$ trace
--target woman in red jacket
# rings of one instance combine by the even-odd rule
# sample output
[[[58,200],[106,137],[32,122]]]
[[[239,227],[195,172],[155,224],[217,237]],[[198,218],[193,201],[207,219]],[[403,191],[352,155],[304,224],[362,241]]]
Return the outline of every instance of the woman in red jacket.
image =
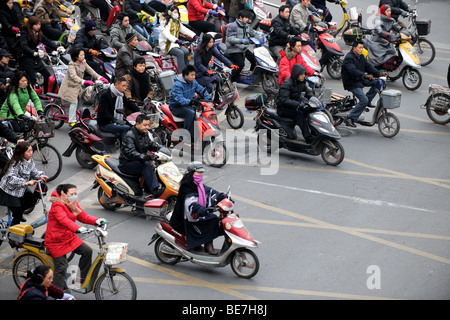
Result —
[[[216,27],[214,23],[210,22],[204,20],[206,14],[212,15],[216,17],[221,13],[225,16],[225,10],[216,4],[212,4],[204,0],[188,0],[188,16],[189,24],[199,37],[201,33],[216,32]]]
[[[300,64],[306,68],[306,72],[307,76],[320,75],[320,74],[316,72],[310,67],[307,64],[302,57],[301,52],[302,47],[301,40],[299,37],[294,36],[289,42],[289,44],[284,50],[280,50],[279,76],[278,82],[280,86],[284,81],[290,77],[292,68],[296,64]]]
[[[104,219],[99,219],[89,215],[78,205],[77,198],[77,191],[76,186],[69,184],[64,184],[58,186],[51,196],[49,200],[52,204],[48,217],[47,228],[45,238],[45,243],[46,247],[54,261],[54,285],[63,290],[67,290],[66,277],[66,271],[68,267],[68,262],[65,255],[73,251],[81,256],[79,261],[80,275],[80,282],[82,283],[86,277],[91,265],[92,253],[92,249],[79,238],[75,233],[86,231],[86,227],[80,227],[75,221],[79,221],[82,223],[94,225],[101,225],[107,221]]]

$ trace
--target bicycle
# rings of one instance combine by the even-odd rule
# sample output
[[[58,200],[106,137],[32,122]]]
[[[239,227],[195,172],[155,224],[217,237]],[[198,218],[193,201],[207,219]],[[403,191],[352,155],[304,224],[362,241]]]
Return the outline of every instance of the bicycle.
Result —
[[[48,220],[48,211],[46,207],[46,204],[43,197],[46,196],[45,187],[43,191],[42,185],[42,181],[45,185],[46,182],[45,179],[39,179],[36,183],[35,192],[39,192],[40,196],[40,200],[42,204],[43,208],[44,218],[41,219],[29,225],[34,229],[46,224]],[[6,216],[0,220],[0,246],[4,241],[8,241],[8,233],[11,226],[12,220],[12,216],[10,210],[7,209]],[[34,206],[26,211],[29,212],[33,211]],[[45,232],[42,237],[44,239]]]
[[[416,1],[415,6],[408,15],[407,17],[409,21],[408,30],[412,38],[413,43],[412,43],[415,47],[419,57],[421,66],[425,66],[431,63],[434,59],[436,54],[436,50],[433,44],[429,40],[424,37],[430,33],[431,25],[431,20],[427,21],[417,21],[417,0]]]
[[[50,93],[46,93],[44,97],[48,101],[43,107],[45,117],[51,119],[55,124],[55,129],[61,128],[64,124],[69,122],[69,109],[70,105],[63,105],[62,100],[58,94]],[[94,82],[93,86],[88,86],[83,89],[81,95],[83,102],[91,103],[94,108],[98,105],[99,98],[102,92],[107,89],[107,84],[100,80]],[[78,123],[81,112],[77,108],[76,113],[76,117]]]
[[[16,132],[20,139],[23,139],[31,144],[33,149],[33,160],[37,169],[44,172],[48,177],[47,182],[52,181],[58,177],[62,169],[62,156],[56,147],[48,143],[48,140],[54,136],[54,123],[49,119],[43,118],[39,119],[33,116],[34,120],[30,121],[30,126],[25,132]],[[14,132],[14,127],[9,119],[3,122],[4,124],[9,126]],[[6,147],[7,148],[6,152],[12,155],[12,149],[15,147],[11,144]],[[28,105],[27,107],[29,113],[36,114],[35,110],[32,110]]]
[[[97,300],[136,300],[137,294],[137,289],[133,279],[121,268],[119,268],[113,266],[127,261],[127,244],[114,242],[106,243],[105,240],[108,234],[107,229],[107,223],[94,229],[90,229],[83,234],[89,234],[93,233],[97,238],[99,247],[99,252],[91,267],[85,280],[79,288],[71,288],[73,291],[85,294],[93,292]],[[26,224],[19,224],[10,228],[9,238],[17,247],[25,249],[16,256],[13,261],[12,273],[15,284],[19,288],[27,280],[27,273],[39,265],[44,264],[54,269],[54,264],[52,258],[45,248],[44,239],[38,238],[31,236],[33,230],[31,226]],[[103,272],[100,272],[103,265]]]

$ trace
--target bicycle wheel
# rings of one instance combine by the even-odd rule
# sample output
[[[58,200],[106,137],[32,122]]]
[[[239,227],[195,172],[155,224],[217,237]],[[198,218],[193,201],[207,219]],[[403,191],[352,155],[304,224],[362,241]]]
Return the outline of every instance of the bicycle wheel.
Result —
[[[137,291],[136,286],[132,278],[126,273],[121,271],[109,270],[109,272],[101,274],[97,281],[94,289],[95,295],[96,300],[136,300],[137,295]]]
[[[45,105],[43,109],[44,111],[44,116],[48,119],[52,119],[50,120],[54,121],[55,129],[58,129],[62,127],[65,121],[61,120],[63,115],[65,115],[65,113],[64,109],[60,104],[55,102],[56,103]]]
[[[434,45],[428,40],[420,37],[416,43],[417,54],[418,54],[421,66],[425,66],[430,64],[434,59],[436,54],[436,51]]]
[[[37,169],[44,172],[48,177],[48,181],[52,181],[58,177],[62,169],[62,157],[58,150],[53,146],[47,143],[39,143],[39,142],[33,145],[33,160],[35,164]]]
[[[21,256],[16,260],[14,262],[12,271],[12,275],[16,286],[20,289],[23,283],[27,280],[27,276],[28,272],[36,268],[37,266],[45,264],[43,260],[35,254],[31,253],[26,254]]]

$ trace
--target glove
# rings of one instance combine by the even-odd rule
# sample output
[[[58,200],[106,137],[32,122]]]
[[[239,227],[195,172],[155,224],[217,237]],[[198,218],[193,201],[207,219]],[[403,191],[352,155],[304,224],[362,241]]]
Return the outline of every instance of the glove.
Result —
[[[106,219],[102,218],[100,218],[96,220],[95,223],[97,226],[101,226],[108,223]]]
[[[312,75],[317,76],[321,78],[324,78],[324,75],[318,72],[314,72],[314,74]]]
[[[14,31],[16,34],[20,33],[20,29],[17,27],[13,27],[11,28],[13,32]]]
[[[89,53],[90,53],[96,56],[98,55],[98,51],[97,50],[89,49]]]
[[[107,79],[102,76],[102,77],[99,78],[99,80],[104,82],[104,83],[108,84],[109,82]]]
[[[195,35],[193,39],[196,40],[200,39],[200,37],[196,35]]]
[[[136,13],[137,16],[140,20],[142,18],[143,14],[141,13]]]
[[[241,43],[244,44],[248,45],[250,43],[248,39],[241,39]]]
[[[176,40],[176,43],[180,45],[183,45],[183,41],[181,40]]]
[[[402,11],[401,14],[402,17],[406,18],[408,16],[408,12],[406,11]]]
[[[214,76],[215,72],[212,70],[208,70],[207,73],[208,76],[210,77]]]
[[[238,70],[239,68],[239,66],[233,64],[229,67],[235,70]]]
[[[226,11],[222,8],[218,6],[217,5],[216,11],[224,11],[224,12]]]
[[[214,17],[218,17],[218,12],[213,10],[209,10],[208,14],[211,15],[216,16]]]
[[[33,54],[34,57],[37,57],[39,54],[40,53],[35,51]]]
[[[147,161],[156,159],[156,155],[152,153],[148,153],[144,156],[144,160]]]
[[[84,82],[83,80],[83,85],[88,86],[93,85],[93,82],[89,80],[85,80]]]
[[[83,227],[79,227],[81,228],[77,229],[76,233],[86,233],[88,231],[87,228]]]

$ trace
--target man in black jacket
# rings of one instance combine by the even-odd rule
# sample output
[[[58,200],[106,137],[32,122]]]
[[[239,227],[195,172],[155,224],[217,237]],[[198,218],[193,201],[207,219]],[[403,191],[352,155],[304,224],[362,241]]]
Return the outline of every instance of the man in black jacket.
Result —
[[[137,116],[135,125],[125,134],[121,148],[121,151],[119,159],[120,163],[119,166],[120,170],[127,174],[134,175],[142,175],[146,184],[147,188],[151,191],[152,195],[144,195],[145,198],[155,197],[159,196],[160,185],[154,172],[152,166],[149,162],[152,156],[147,151],[157,151],[162,147],[149,138],[148,131],[150,124],[150,119],[148,115],[142,113]]]
[[[269,40],[269,49],[273,55],[277,57],[276,61],[279,61],[280,57],[280,50],[284,50],[284,49],[291,38],[300,33],[297,29],[290,25],[289,20],[290,9],[287,5],[283,5],[279,7],[279,14],[272,20],[271,25],[271,30]]]
[[[296,120],[296,124],[300,127],[305,141],[309,144],[313,141],[313,137],[311,135],[307,120],[307,110],[304,109],[305,105],[301,94],[304,93],[304,98],[308,99],[315,95],[313,93],[306,83],[306,69],[300,64],[295,64],[292,69],[291,76],[282,83],[279,90],[276,103],[277,105],[277,114],[282,117],[293,118]]]
[[[102,93],[99,99],[97,118],[98,125],[101,131],[117,134],[122,141],[125,134],[130,128],[124,120],[123,115],[119,110],[125,111],[124,108],[126,108],[132,112],[136,112],[140,111],[138,106],[124,96],[124,93],[128,86],[127,80],[124,77],[120,76],[115,78],[114,84],[110,84],[109,88]]]
[[[355,122],[367,106],[371,106],[371,102],[377,93],[376,85],[376,81],[374,81],[374,76],[377,77],[389,74],[386,72],[379,72],[375,67],[370,64],[362,53],[364,46],[362,42],[358,40],[353,43],[351,51],[344,57],[342,68],[342,78],[344,89],[350,91],[357,97],[359,101],[353,108],[350,114],[349,113],[345,119],[346,126],[356,127]],[[364,93],[364,86],[369,86],[371,87],[367,94]]]

